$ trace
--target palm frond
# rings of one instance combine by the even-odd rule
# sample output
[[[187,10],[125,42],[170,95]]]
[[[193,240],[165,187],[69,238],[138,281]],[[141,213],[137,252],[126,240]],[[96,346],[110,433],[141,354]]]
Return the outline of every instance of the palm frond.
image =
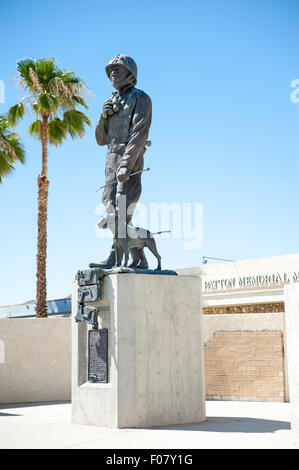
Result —
[[[26,58],[17,62],[17,68],[18,78],[20,83],[22,87],[36,94],[45,92],[47,89],[49,83],[56,74],[57,72],[57,64],[56,59],[51,57],[52,58],[41,58],[36,60],[31,58]]]
[[[17,155],[15,153],[14,149],[10,143],[7,139],[7,138],[1,135],[0,136],[0,148],[4,155],[5,153],[7,161],[14,161],[17,157]]]
[[[2,177],[6,175],[11,172],[14,168],[14,164],[18,161],[24,164],[25,160],[25,153],[23,145],[21,140],[18,134],[11,132],[8,120],[2,116],[0,116],[0,183],[2,183]]]
[[[43,93],[39,95],[38,100],[38,105],[40,110],[48,114],[55,112],[59,106],[59,102],[56,97],[52,94],[48,93]]]
[[[44,93],[45,89],[40,80],[36,72],[31,67],[29,70],[29,74],[31,81],[31,90],[36,94],[40,93]]]
[[[34,113],[38,116],[40,113],[40,109],[38,103],[39,102],[35,102],[31,104],[32,109]]]
[[[30,70],[36,71],[35,70],[36,66],[36,62],[34,59],[30,58],[26,58],[17,62],[17,72],[20,83],[21,84],[23,88],[30,90],[33,85],[31,76],[30,75]]]
[[[49,121],[47,129],[47,133],[49,141],[52,145],[59,146],[67,136],[67,130],[66,123],[62,120],[58,118],[56,118]]]
[[[83,80],[79,77],[75,75],[72,71],[64,70],[60,70],[58,76],[66,83],[71,83],[75,85],[78,85],[83,84]]]
[[[28,131],[31,136],[39,139],[40,141],[40,135],[41,121],[39,120],[35,120],[37,121],[32,122],[30,126],[29,127]]]
[[[49,90],[59,101],[62,107],[66,108],[73,107],[72,101],[73,97],[73,96],[76,91],[75,85],[71,83],[66,83],[61,77],[57,76],[53,78],[49,84]]]
[[[48,78],[52,75],[53,77],[57,72],[57,62],[55,58],[53,57],[43,57],[36,60],[36,71],[39,75],[43,75]]]
[[[14,126],[17,124],[20,119],[24,116],[25,112],[26,109],[24,104],[20,102],[10,108],[7,114],[7,118],[9,123],[9,125]]]
[[[14,168],[12,164],[8,162],[4,154],[0,150],[0,184],[2,183],[3,177],[10,173]]]
[[[13,149],[16,160],[22,163],[25,163],[25,153],[24,148],[19,136],[16,137],[18,138],[14,137],[13,139],[9,140],[10,147]]]
[[[66,111],[64,114],[64,122],[65,120],[67,130],[71,137],[74,138],[79,136],[80,137],[84,136],[85,132],[85,126],[87,125],[91,126],[91,123],[88,117],[83,113],[77,110],[73,109],[73,110]]]
[[[36,69],[35,67],[36,74],[40,82],[45,90],[48,88],[49,83],[57,74],[57,63],[56,59],[52,57],[48,58],[43,57],[36,60]]]
[[[15,125],[24,114],[26,109],[30,106],[36,117],[29,127],[29,134],[34,137],[40,138],[42,123],[45,119],[49,144],[60,145],[65,138],[69,135],[73,138],[82,137],[85,133],[86,126],[91,124],[89,118],[82,112],[77,109],[78,106],[88,109],[83,93],[86,87],[85,82],[71,71],[63,69],[59,69],[55,57],[46,58],[44,57],[36,60],[29,58],[23,59],[17,63],[17,69],[19,82],[22,87],[30,92],[29,96],[26,96],[26,104],[21,102],[9,109],[8,118],[11,125]]]
[[[4,116],[0,115],[0,134],[3,134],[9,126],[8,120]]]
[[[81,96],[75,95],[72,98],[72,99],[75,103],[76,104],[74,105],[79,104],[85,108],[87,111],[88,107],[88,106],[85,101]]]

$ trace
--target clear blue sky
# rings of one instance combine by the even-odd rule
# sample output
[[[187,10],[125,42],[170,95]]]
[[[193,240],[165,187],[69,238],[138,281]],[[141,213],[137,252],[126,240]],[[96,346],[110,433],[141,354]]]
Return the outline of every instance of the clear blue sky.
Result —
[[[299,39],[298,19],[299,5],[297,0],[152,0],[148,2],[54,0],[50,2],[12,0],[1,4],[1,47],[0,78],[5,84],[5,103],[0,103],[0,114],[5,112],[20,96],[11,79],[15,74],[15,62],[25,57],[55,56],[62,68],[71,69],[85,80],[94,94],[88,114],[93,124],[83,140],[69,141],[60,148],[51,147],[49,152],[48,277],[48,299],[59,298],[70,293],[72,280],[77,270],[87,268],[90,262],[97,262],[108,253],[111,240],[96,237],[95,226],[98,219],[96,208],[101,196],[95,190],[104,183],[105,148],[97,146],[94,137],[94,129],[104,100],[111,96],[112,89],[104,70],[105,65],[115,54],[124,53],[134,57],[138,66],[138,86],[149,94],[153,103],[153,119],[149,137],[153,143],[146,156],[146,165],[152,169],[143,175],[143,190],[140,201],[147,206],[154,202],[203,204],[203,244],[198,250],[186,250],[183,239],[156,239],[164,268],[199,266],[203,255],[236,260],[297,253],[299,240],[298,195],[299,104],[291,103],[291,81],[299,77],[298,43]],[[37,176],[41,168],[41,145],[29,137],[26,131],[30,122],[29,116],[17,129],[23,138],[27,154],[27,165],[17,165],[16,171],[4,180],[0,188],[1,229],[0,234],[0,305],[20,302],[35,298],[36,225],[37,215]],[[154,257],[148,255],[151,266],[155,265]]]

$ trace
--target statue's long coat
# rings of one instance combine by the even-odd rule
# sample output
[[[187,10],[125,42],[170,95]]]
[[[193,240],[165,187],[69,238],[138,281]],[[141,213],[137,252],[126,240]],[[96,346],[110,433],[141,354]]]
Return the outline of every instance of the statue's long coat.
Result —
[[[136,205],[141,193],[141,172],[137,175],[132,176],[127,182],[108,185],[117,179],[117,173],[118,169],[123,167],[128,169],[132,173],[142,170],[144,162],[145,143],[147,139],[151,123],[152,111],[152,105],[150,97],[147,94],[131,85],[129,85],[119,92],[117,96],[119,104],[119,111],[105,119],[101,116],[96,127],[96,139],[98,144],[102,146],[107,144],[108,148],[105,171],[106,179],[106,186],[103,192],[102,200],[108,212],[113,212],[116,207],[116,195],[118,191],[126,196],[126,207],[131,206],[129,212],[129,220],[132,216]]]

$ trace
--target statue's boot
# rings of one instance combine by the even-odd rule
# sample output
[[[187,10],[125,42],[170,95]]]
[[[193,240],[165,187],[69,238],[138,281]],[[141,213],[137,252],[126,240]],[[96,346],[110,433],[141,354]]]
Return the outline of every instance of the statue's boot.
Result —
[[[113,247],[112,245],[111,250],[108,256],[105,260],[101,261],[99,262],[101,263],[96,264],[96,267],[103,269],[110,269],[114,267],[116,263],[116,255],[114,245]]]

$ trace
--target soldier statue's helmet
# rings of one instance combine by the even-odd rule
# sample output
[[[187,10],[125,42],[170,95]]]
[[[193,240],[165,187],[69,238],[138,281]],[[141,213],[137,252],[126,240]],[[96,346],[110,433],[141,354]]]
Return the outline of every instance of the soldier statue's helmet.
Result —
[[[115,65],[120,65],[127,69],[133,76],[134,77],[134,81],[133,85],[136,85],[137,81],[137,66],[134,60],[130,57],[126,55],[119,54],[119,55],[114,56],[110,61],[106,67],[106,72],[109,79],[110,75],[110,72],[111,68]]]

